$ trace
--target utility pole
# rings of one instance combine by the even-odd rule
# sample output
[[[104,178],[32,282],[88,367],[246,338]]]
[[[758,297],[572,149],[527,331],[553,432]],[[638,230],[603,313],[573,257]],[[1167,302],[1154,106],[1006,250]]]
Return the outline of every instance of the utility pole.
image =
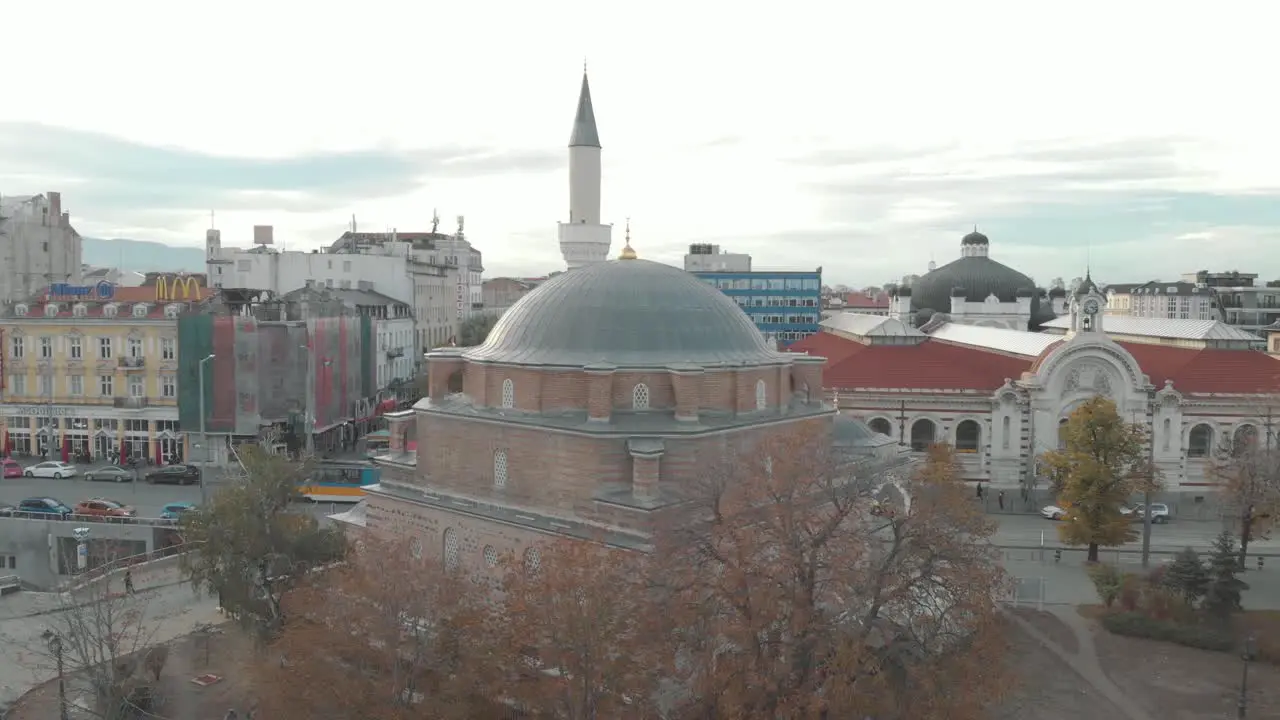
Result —
[[[1152,529],[1152,486],[1155,480],[1154,453],[1154,436],[1155,424],[1153,390],[1147,390],[1145,414],[1148,429],[1145,432],[1147,444],[1146,466],[1144,470],[1144,497],[1142,551],[1142,568],[1148,568],[1150,560],[1150,545]]]

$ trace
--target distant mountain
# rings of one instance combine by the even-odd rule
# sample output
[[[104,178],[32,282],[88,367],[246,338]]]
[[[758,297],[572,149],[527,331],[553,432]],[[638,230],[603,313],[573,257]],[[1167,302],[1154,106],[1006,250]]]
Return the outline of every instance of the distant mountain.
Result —
[[[198,247],[176,247],[156,242],[125,239],[104,239],[84,237],[82,244],[82,263],[93,266],[116,268],[141,272],[156,271],[174,271],[205,272],[205,249]]]

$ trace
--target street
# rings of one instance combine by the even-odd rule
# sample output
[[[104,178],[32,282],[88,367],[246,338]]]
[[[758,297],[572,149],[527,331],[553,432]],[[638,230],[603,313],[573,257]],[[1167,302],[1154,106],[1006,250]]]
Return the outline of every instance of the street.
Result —
[[[999,524],[999,528],[993,540],[996,544],[1006,546],[1040,546],[1042,542],[1046,546],[1053,547],[1061,545],[1057,529],[1060,523],[1046,519],[1038,515],[1007,514],[993,517]],[[1212,521],[1174,520],[1168,524],[1152,526],[1151,547],[1156,550],[1175,551],[1190,546],[1202,551],[1210,547],[1214,538],[1222,529],[1221,523]],[[1274,539],[1250,542],[1250,550],[1269,553],[1280,552],[1280,540]],[[1126,550],[1141,550],[1141,522],[1134,524],[1139,536],[1137,540],[1124,546]]]
[[[143,481],[124,483],[86,481],[83,476],[87,466],[79,466],[81,474],[73,478],[58,480],[47,478],[12,478],[0,480],[0,503],[15,506],[23,499],[33,497],[52,497],[70,506],[88,498],[102,497],[114,500],[134,507],[139,518],[157,518],[164,505],[176,502],[201,502],[201,490],[199,485],[152,485]],[[348,504],[299,504],[318,516],[322,516],[350,509]],[[225,484],[225,478],[214,468],[205,475],[206,491],[211,498]]]

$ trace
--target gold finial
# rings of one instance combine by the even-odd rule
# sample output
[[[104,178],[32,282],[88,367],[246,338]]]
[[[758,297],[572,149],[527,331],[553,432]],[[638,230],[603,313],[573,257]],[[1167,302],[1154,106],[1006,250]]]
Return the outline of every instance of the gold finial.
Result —
[[[625,241],[625,246],[619,256],[619,260],[633,260],[638,258],[637,254],[631,246],[630,239],[630,220],[628,216],[626,220]]]

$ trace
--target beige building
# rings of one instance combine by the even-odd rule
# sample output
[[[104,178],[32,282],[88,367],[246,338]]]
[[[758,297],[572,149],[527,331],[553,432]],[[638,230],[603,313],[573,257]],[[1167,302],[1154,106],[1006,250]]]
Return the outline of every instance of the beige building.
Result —
[[[1105,287],[1107,301],[1106,310],[1107,315],[1162,319],[1203,320],[1208,321],[1221,319],[1218,297],[1212,288],[1192,283],[1180,281],[1164,282],[1158,280],[1139,284],[1113,284]]]

